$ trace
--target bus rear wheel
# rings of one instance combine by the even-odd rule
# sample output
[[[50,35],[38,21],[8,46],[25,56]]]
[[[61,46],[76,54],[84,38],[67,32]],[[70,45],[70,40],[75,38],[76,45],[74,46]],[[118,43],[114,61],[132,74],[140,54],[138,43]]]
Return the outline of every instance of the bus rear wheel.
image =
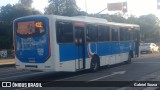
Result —
[[[92,58],[91,63],[90,70],[93,72],[97,71],[100,67],[100,60],[98,56],[96,55]]]

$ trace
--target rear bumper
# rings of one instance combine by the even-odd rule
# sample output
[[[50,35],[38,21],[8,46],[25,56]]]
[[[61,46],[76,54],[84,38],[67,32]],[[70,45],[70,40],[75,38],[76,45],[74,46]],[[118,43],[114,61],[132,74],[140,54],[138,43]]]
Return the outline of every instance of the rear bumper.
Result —
[[[48,60],[44,63],[24,63],[19,60],[16,58],[15,57],[16,64],[15,65],[17,70],[26,70],[39,71],[56,71],[59,69],[55,67],[59,67],[55,65],[54,60],[50,59]]]
[[[31,65],[27,64],[25,65],[16,65],[16,69],[19,70],[23,70],[36,71],[56,71],[54,68],[50,67],[46,66],[48,67],[41,65]]]

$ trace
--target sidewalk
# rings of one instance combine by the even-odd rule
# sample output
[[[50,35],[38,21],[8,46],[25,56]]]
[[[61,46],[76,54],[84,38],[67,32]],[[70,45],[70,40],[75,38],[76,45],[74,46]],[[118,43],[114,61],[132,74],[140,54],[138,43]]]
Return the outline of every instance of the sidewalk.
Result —
[[[10,66],[15,65],[15,63],[14,59],[0,59],[0,67],[6,66]]]

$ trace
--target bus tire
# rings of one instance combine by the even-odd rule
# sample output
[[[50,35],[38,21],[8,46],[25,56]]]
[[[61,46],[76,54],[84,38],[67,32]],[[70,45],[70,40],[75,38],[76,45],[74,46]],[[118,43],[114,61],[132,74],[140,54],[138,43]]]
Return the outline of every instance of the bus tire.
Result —
[[[100,59],[98,55],[94,55],[91,61],[91,63],[90,68],[91,72],[96,72],[100,67]]]
[[[128,61],[127,59],[126,64],[131,64],[131,55],[129,53],[128,57]]]

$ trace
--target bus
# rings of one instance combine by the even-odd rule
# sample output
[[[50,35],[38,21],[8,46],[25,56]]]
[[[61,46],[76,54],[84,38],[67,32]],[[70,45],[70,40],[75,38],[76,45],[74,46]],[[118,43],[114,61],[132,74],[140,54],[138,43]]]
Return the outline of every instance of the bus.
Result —
[[[16,68],[22,70],[32,70],[49,71],[60,72],[58,71],[74,72],[82,70],[89,69],[93,71],[97,71],[101,66],[111,65],[124,62],[131,63],[131,58],[138,57],[139,53],[139,34],[140,26],[133,24],[129,24],[110,22],[104,19],[82,16],[73,17],[69,17],[53,15],[42,15],[40,16],[29,16],[18,18],[14,20],[13,29],[14,42],[15,54]]]

